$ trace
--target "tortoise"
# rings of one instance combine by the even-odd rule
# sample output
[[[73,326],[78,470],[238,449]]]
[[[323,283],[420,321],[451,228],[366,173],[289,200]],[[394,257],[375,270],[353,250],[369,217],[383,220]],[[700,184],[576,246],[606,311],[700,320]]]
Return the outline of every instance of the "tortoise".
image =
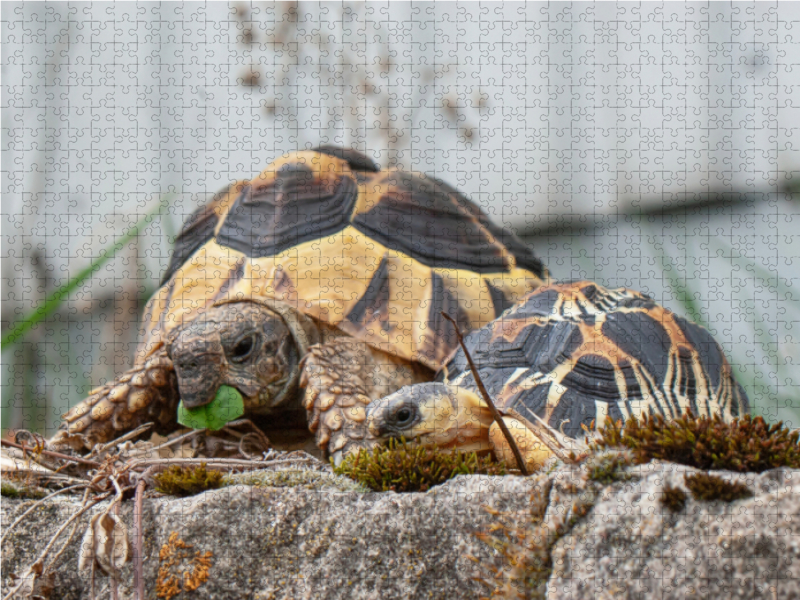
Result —
[[[176,412],[180,400],[188,410],[209,404],[223,384],[237,389],[243,397],[246,416],[265,415],[270,419],[286,410],[304,408],[318,447],[335,452],[363,435],[366,404],[407,384],[430,380],[457,343],[453,327],[440,316],[446,312],[465,330],[483,326],[549,277],[533,251],[511,232],[495,224],[468,198],[442,181],[411,172],[381,169],[367,156],[350,149],[326,146],[292,153],[273,162],[254,180],[234,182],[187,218],[177,239],[160,287],[146,305],[133,367],[115,380],[90,391],[89,396],[66,413],[52,444],[67,444],[78,450],[105,442],[150,420],[161,434],[177,428]]]
[[[569,442],[585,437],[586,432],[603,425],[608,417],[617,422],[645,414],[676,418],[689,410],[699,416],[719,413],[727,422],[749,411],[748,397],[736,381],[722,349],[706,329],[655,303],[648,295],[626,288],[608,289],[589,280],[545,285],[532,292],[490,324],[465,336],[465,344],[489,393],[532,471],[553,454],[542,434]],[[430,445],[480,451],[493,450],[496,456],[514,465],[513,454],[477,388],[462,348],[455,351],[432,382],[408,386],[367,406],[367,423],[369,434],[363,445],[374,445],[393,437]]]

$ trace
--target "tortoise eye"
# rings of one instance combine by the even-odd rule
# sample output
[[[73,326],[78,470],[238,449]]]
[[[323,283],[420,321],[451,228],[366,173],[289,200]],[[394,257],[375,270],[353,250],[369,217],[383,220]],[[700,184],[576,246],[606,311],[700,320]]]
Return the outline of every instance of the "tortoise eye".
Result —
[[[395,413],[394,418],[395,424],[400,427],[408,425],[413,421],[415,415],[414,410],[408,407],[402,407]]]
[[[230,358],[235,362],[244,362],[252,353],[256,345],[256,336],[253,334],[239,340],[234,347]]]

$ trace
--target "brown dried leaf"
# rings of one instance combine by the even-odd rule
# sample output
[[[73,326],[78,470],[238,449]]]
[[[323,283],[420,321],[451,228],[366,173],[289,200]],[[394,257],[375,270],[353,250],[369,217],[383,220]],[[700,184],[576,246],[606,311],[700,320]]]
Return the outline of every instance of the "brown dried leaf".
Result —
[[[93,517],[84,535],[81,545],[79,567],[81,571],[90,569],[93,562],[104,575],[115,574],[132,558],[132,550],[127,528],[123,522],[118,516],[108,513],[102,513]]]

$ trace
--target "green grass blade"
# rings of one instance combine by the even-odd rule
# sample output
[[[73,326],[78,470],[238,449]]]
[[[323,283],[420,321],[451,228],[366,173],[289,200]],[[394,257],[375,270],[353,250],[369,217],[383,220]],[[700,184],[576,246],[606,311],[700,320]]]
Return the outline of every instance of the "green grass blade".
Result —
[[[98,270],[131,240],[136,236],[159,215],[168,202],[167,199],[163,199],[157,208],[146,215],[126,232],[122,238],[111,246],[101,250],[98,257],[89,266],[85,268],[74,278],[56,290],[47,297],[36,310],[19,322],[3,336],[0,346],[4,349],[21,339],[29,330],[52,314],[69,296],[74,291],[86,282]]]

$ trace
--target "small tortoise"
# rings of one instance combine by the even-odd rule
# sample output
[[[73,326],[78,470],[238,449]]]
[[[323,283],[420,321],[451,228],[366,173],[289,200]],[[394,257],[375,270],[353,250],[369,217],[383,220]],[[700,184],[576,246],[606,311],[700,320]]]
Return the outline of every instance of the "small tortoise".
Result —
[[[366,404],[411,383],[429,380],[457,344],[452,325],[440,316],[443,310],[467,330],[485,325],[547,278],[546,270],[528,247],[508,231],[492,223],[478,207],[452,187],[423,175],[395,170],[382,171],[366,156],[348,149],[325,147],[290,154],[274,162],[252,181],[234,183],[190,216],[180,232],[161,286],[146,306],[133,368],[114,381],[91,391],[89,397],[64,414],[65,422],[51,443],[67,443],[78,449],[107,441],[149,420],[163,433],[175,428],[178,402],[190,410],[209,404],[223,385],[235,388],[243,395],[245,415],[274,415],[288,409],[305,407],[319,447],[334,453],[363,435]]]
[[[489,325],[466,336],[465,343],[484,383],[531,469],[542,463],[552,454],[536,432],[553,431],[562,439],[583,439],[586,428],[603,425],[607,416],[624,422],[630,415],[658,414],[675,419],[689,409],[696,415],[720,414],[728,421],[749,411],[746,394],[733,377],[731,366],[718,345],[707,330],[667,310],[642,293],[623,288],[610,290],[589,281],[541,286]],[[436,382],[408,386],[368,406],[368,443],[399,437],[429,445],[475,450],[493,449],[498,457],[514,465],[514,456],[480,395],[462,349],[458,349],[437,376]]]

